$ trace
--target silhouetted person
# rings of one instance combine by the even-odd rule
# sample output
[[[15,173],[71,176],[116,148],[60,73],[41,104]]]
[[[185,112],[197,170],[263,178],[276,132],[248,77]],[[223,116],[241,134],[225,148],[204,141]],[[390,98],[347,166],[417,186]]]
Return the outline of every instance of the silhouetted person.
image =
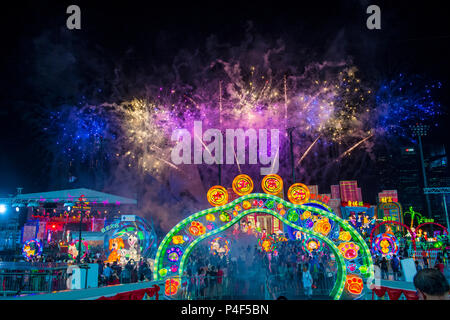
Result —
[[[414,277],[413,281],[416,288],[418,296],[420,300],[449,300],[449,294],[450,288],[448,282],[443,273],[438,270],[434,269],[426,268],[427,269],[420,270]]]

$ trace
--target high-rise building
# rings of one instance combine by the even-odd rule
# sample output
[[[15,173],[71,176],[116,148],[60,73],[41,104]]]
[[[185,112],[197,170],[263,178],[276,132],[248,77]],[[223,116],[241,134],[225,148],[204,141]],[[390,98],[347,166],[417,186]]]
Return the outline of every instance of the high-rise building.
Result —
[[[331,198],[334,199],[340,199],[340,186],[338,185],[331,185]]]
[[[318,185],[309,185],[307,186],[311,194],[319,195],[318,190]]]
[[[343,202],[354,201],[358,201],[357,188],[357,181],[353,180],[354,181],[340,181],[340,189],[341,201]]]
[[[450,187],[450,177],[447,157],[445,147],[444,145],[436,144],[427,144],[425,150],[424,160],[426,167],[427,181],[429,187]],[[429,195],[432,215],[432,218],[437,222],[445,225],[446,218],[445,217],[445,212],[442,195],[434,194]]]
[[[397,188],[398,192],[398,199],[402,206],[405,210],[411,206],[413,207],[415,211],[426,214],[426,209],[425,200],[423,194],[423,184],[421,174],[420,161],[418,153],[419,153],[415,146],[406,146],[401,148],[398,157],[397,165],[398,169],[398,184]]]
[[[340,211],[341,205],[341,199],[339,198],[335,199],[330,199],[328,205],[333,211],[336,215],[342,218],[341,209]]]
[[[378,193],[378,201],[379,203],[384,202],[398,202],[398,194],[397,190],[383,190],[382,192]]]
[[[357,200],[358,202],[362,202],[363,201],[362,199],[362,195],[361,188],[357,188]]]

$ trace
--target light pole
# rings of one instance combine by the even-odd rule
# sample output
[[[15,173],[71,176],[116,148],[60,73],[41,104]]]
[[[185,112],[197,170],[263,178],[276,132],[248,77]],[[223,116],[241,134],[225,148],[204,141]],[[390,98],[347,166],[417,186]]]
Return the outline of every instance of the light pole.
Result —
[[[289,137],[290,153],[291,165],[292,169],[292,173],[293,183],[297,182],[296,181],[295,176],[294,156],[293,149],[293,130],[296,128],[292,127],[290,128],[287,129],[287,130]]]
[[[419,148],[421,163],[422,172],[423,178],[424,188],[428,188],[426,173],[425,165],[424,160],[422,142],[422,137],[427,135],[429,129],[429,125],[416,124],[416,125],[409,126],[413,133],[413,136],[417,136],[418,138]],[[427,208],[427,213],[429,218],[432,218],[432,215],[430,201],[428,193],[425,193],[425,196]]]
[[[79,264],[81,263],[81,259],[82,241],[81,237],[82,233],[82,223],[84,212],[85,202],[84,195],[81,195],[78,200],[79,200],[80,204],[80,215],[79,234],[78,252],[77,259],[77,263]]]

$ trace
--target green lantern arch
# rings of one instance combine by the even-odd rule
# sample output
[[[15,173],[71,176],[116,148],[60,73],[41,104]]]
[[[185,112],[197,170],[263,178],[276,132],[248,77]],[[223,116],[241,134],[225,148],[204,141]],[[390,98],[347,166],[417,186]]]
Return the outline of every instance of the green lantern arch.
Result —
[[[297,205],[270,194],[258,193],[253,193],[242,196],[227,204],[200,211],[179,222],[163,239],[157,251],[154,264],[154,280],[180,278],[185,270],[188,257],[197,244],[231,227],[247,215],[254,213],[262,213],[274,216],[285,224],[317,238],[326,243],[335,256],[337,267],[337,275],[335,284],[329,295],[334,299],[340,299],[344,297],[356,299],[362,295],[364,286],[373,277],[374,269],[370,251],[365,241],[351,225],[331,212],[307,204]]]

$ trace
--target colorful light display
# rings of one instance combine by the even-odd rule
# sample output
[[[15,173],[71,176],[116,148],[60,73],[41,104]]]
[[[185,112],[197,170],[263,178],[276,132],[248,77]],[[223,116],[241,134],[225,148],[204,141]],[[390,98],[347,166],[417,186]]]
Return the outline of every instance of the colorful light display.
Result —
[[[107,260],[104,262],[107,263],[119,262],[121,258],[121,251],[125,246],[124,241],[122,238],[118,237],[119,238],[114,238],[109,240],[109,249],[110,253]]]
[[[247,175],[243,174],[236,176],[232,183],[232,187],[234,192],[240,196],[242,196],[251,193],[253,190],[253,182],[251,178]]]
[[[349,232],[347,231],[342,231],[339,233],[339,237],[338,239],[342,241],[349,241],[351,240],[351,236]]]
[[[206,231],[204,225],[201,223],[197,221],[193,221],[191,224],[190,228],[189,226],[189,231],[192,235],[197,236],[203,235],[205,232]]]
[[[306,203],[309,199],[310,195],[310,192],[307,186],[301,183],[294,183],[288,190],[288,199],[294,204],[302,204]]]
[[[393,234],[385,232],[386,233],[379,234],[373,239],[372,244],[372,251],[374,254],[378,254],[390,260],[394,255],[398,254],[399,248],[399,242],[397,238]]]
[[[283,181],[281,177],[279,175],[275,174],[271,174],[264,177],[261,184],[263,191],[268,194],[275,195],[279,194],[282,191],[283,187]]]
[[[181,276],[185,270],[190,252],[200,243],[214,235],[213,240],[222,232],[229,228],[236,229],[237,223],[247,216],[255,213],[262,214],[269,214],[278,219],[287,226],[317,240],[316,244],[311,241],[308,246],[312,251],[315,246],[319,249],[326,245],[333,254],[338,271],[335,285],[330,293],[333,298],[339,299],[344,291],[358,292],[356,284],[350,283],[346,286],[346,278],[348,270],[353,270],[351,264],[355,264],[361,270],[366,270],[361,274],[361,278],[367,278],[373,275],[373,265],[370,251],[361,235],[348,223],[331,212],[323,208],[307,204],[298,205],[284,200],[276,196],[264,193],[250,193],[222,206],[210,208],[196,213],[178,223],[166,236],[159,246],[156,256],[153,275],[155,280],[164,279],[168,270]],[[184,243],[176,245],[173,242],[173,237],[185,232],[194,225],[208,221],[206,217],[213,217],[220,222],[210,229],[205,227],[203,232],[194,231],[193,237],[188,238]],[[265,235],[259,241],[261,250],[269,252],[275,250],[276,240],[269,236]],[[179,246],[183,251],[182,256],[176,261],[170,261],[164,257],[168,249]],[[219,218],[222,213],[227,213],[229,220]],[[285,210],[285,215],[280,214],[280,210]],[[342,242],[342,238],[352,240]],[[301,217],[309,218],[302,220]],[[341,235],[341,240],[337,238]],[[355,268],[355,273],[359,274]]]
[[[331,225],[329,222],[328,218],[324,218],[315,222],[314,227],[313,225],[313,230],[322,234],[325,236],[329,235],[328,234],[331,230]]]
[[[348,292],[355,295],[360,295],[362,292],[364,286],[363,281],[359,276],[353,275],[347,275],[346,279],[346,283],[345,286]]]
[[[354,259],[357,257],[358,257],[359,246],[352,242],[344,242],[339,245],[338,248],[345,259],[350,260]]]
[[[317,239],[312,237],[305,237],[302,241],[302,246],[304,251],[311,253],[316,252],[320,252],[323,250],[323,246],[321,242]]]
[[[230,243],[226,238],[222,237],[217,237],[210,241],[210,250],[213,255],[227,255],[230,250]]]
[[[216,185],[210,188],[207,193],[207,198],[209,202],[212,206],[220,206],[225,205],[228,201],[228,193],[226,189],[224,187]]]
[[[79,251],[79,247],[80,247],[79,243],[80,241],[78,240],[71,242],[68,246],[68,253],[70,258],[74,260],[78,258],[79,253],[80,255],[80,259],[83,259],[88,255],[89,251],[89,245],[87,241],[81,241],[81,250],[81,254]]]
[[[260,247],[261,250],[267,252],[272,252],[275,248],[275,243],[276,241],[270,236],[264,234],[259,240],[258,243]]]
[[[392,224],[401,226],[407,230],[410,235],[415,235],[414,231],[412,230],[406,225],[402,223],[395,221],[384,221],[374,226],[370,235],[370,240],[369,245],[371,249],[373,247],[374,233],[378,228],[384,225]],[[416,241],[414,236],[410,238],[413,246],[413,249],[416,250]]]
[[[37,239],[29,239],[24,243],[22,251],[22,254],[27,261],[29,261],[33,259],[34,258],[38,258],[42,255],[43,247],[41,241]]]
[[[182,256],[183,252],[179,247],[173,247],[167,250],[168,261],[174,262],[178,261],[181,256]]]
[[[175,244],[175,245],[184,243],[184,241],[183,236],[174,236],[172,239],[173,244]]]
[[[155,255],[157,239],[155,229],[144,219],[138,216],[134,216],[134,220],[127,221],[115,220],[108,226],[105,227],[105,250],[110,252],[107,262],[111,263],[115,261],[123,266],[130,260],[138,261],[142,257],[150,257]],[[174,239],[175,242],[179,242],[183,241],[182,236]]]
[[[179,284],[180,286],[180,281],[177,279],[170,278],[165,281],[165,295],[170,296],[174,295],[178,292]]]
[[[293,208],[294,209],[290,209],[287,213],[287,219],[292,222],[296,222],[299,218],[299,215],[297,210]]]

